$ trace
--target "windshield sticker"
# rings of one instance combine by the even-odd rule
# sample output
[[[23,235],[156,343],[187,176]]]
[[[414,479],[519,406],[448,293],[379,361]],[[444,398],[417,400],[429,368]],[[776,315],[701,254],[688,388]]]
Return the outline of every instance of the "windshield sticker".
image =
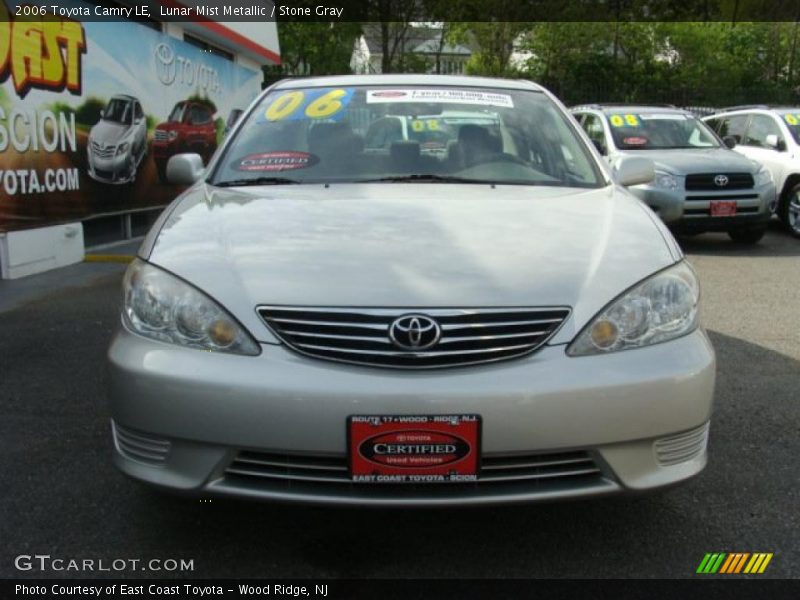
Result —
[[[629,126],[635,127],[639,125],[639,122],[636,115],[632,114],[628,114],[622,115],[616,114],[611,116],[609,120],[612,126],[616,127],[620,127]]]
[[[367,104],[408,102],[427,103],[444,103],[467,104],[494,106],[508,108],[513,108],[514,104],[510,95],[506,94],[481,91],[448,89],[410,89],[406,90],[368,90],[366,97]]]
[[[641,137],[627,137],[622,140],[624,145],[634,146],[645,145],[648,143],[648,139]]]
[[[260,123],[288,120],[313,119],[323,119],[334,121],[341,119],[345,113],[345,109],[353,97],[354,88],[342,89],[321,88],[317,90],[296,90],[281,94],[271,101],[258,120]]]
[[[295,151],[273,151],[267,152],[250,154],[234,162],[231,167],[239,171],[250,172],[271,172],[292,170],[306,168],[314,165],[318,163],[319,159],[316,155],[305,152]]]
[[[784,114],[784,119],[788,124],[793,126],[797,125],[799,121],[800,115],[786,114],[785,116]]]
[[[669,113],[660,114],[654,113],[649,114],[642,114],[638,115],[641,120],[685,120],[689,117],[683,114]]]

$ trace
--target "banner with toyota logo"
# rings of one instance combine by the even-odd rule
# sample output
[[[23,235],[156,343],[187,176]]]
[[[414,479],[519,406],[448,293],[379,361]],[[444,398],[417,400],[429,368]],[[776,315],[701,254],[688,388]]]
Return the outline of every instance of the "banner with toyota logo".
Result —
[[[207,161],[220,142],[228,120],[245,108],[261,89],[262,74],[134,21],[84,21],[19,14],[0,0],[0,231],[36,227],[100,214],[166,204],[175,197],[175,188],[166,183],[165,171],[168,158],[179,152],[197,152]]]

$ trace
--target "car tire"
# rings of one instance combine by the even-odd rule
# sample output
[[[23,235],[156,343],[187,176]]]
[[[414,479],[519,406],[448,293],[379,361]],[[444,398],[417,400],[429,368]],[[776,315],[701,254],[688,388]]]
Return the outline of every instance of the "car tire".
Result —
[[[777,211],[780,219],[791,235],[800,238],[800,183],[789,190],[781,200]]]
[[[745,244],[756,244],[765,236],[767,229],[766,226],[732,230],[727,233],[733,242]]]

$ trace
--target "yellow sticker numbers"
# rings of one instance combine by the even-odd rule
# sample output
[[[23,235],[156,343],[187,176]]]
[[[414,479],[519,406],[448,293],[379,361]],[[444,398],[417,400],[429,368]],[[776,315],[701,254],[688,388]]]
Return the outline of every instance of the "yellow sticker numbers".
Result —
[[[617,127],[629,126],[636,127],[639,125],[639,121],[636,115],[632,114],[626,114],[624,115],[612,115],[609,120],[612,126]]]
[[[305,118],[314,119],[328,119],[333,117],[345,107],[352,97],[353,89],[332,89],[334,90],[293,91],[282,94],[273,100],[265,110],[264,117],[267,121],[292,120]]]

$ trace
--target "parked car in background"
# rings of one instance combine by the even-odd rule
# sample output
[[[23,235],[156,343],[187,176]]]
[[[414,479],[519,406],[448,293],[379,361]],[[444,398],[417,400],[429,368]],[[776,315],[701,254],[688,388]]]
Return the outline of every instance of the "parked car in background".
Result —
[[[756,244],[764,235],[775,204],[775,185],[770,171],[753,161],[730,150],[708,126],[689,112],[672,107],[607,104],[593,104],[573,108],[572,113],[600,152],[612,167],[622,158],[628,156],[648,157],[655,162],[656,176],[651,183],[632,187],[631,191],[653,210],[676,232],[692,234],[710,231],[725,231],[736,242]]]
[[[95,180],[106,183],[119,184],[129,183],[135,180],[137,170],[147,152],[147,127],[144,112],[138,99],[128,95],[116,95],[111,98],[106,106],[101,112],[101,118],[90,130],[87,143],[88,174]]]
[[[582,497],[659,488],[686,480],[705,468],[715,379],[715,352],[698,322],[699,280],[665,225],[624,187],[652,179],[653,162],[638,156],[622,157],[612,175],[561,103],[541,87],[529,81],[430,75],[361,76],[286,79],[266,89],[205,170],[196,154],[173,155],[168,168],[172,183],[189,185],[147,235],[125,277],[121,325],[110,347],[110,406],[116,465],[132,478],[186,493],[336,504],[409,505],[478,505]],[[423,153],[423,143],[405,138],[367,150],[363,137],[373,123],[392,115],[441,115],[466,113],[452,133],[453,152]]]
[[[159,178],[162,182],[166,182],[166,166],[170,157],[180,153],[195,153],[200,155],[206,164],[216,148],[217,138],[216,125],[213,118],[214,110],[211,106],[205,103],[193,101],[181,101],[175,105],[166,121],[156,126],[153,143],[153,154]]]
[[[778,192],[776,212],[788,231],[796,237],[800,237],[800,107],[795,106],[771,107],[762,105],[736,107],[724,110],[703,119],[715,132],[731,144],[735,143],[734,150],[751,159],[758,161],[771,172]]]

